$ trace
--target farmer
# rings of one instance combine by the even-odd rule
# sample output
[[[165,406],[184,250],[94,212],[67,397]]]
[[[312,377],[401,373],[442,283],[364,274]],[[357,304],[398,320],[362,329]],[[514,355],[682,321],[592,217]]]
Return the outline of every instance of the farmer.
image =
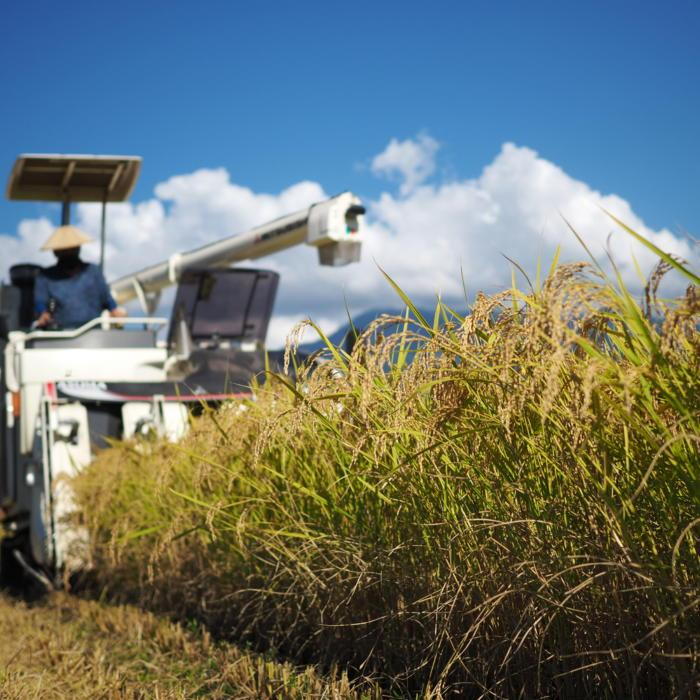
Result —
[[[126,313],[117,307],[99,266],[80,260],[80,245],[93,241],[89,236],[76,227],[68,225],[57,228],[42,247],[42,250],[52,250],[58,261],[53,267],[44,268],[36,279],[34,296],[36,319],[35,326],[39,328],[54,326],[64,329],[76,328],[101,315],[103,310],[107,309],[112,317],[122,317]]]

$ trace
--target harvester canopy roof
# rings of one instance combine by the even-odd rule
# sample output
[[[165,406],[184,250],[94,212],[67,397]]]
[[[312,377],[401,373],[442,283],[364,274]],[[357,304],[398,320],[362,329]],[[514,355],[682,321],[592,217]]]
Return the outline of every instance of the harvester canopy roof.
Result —
[[[141,158],[136,156],[71,155],[55,154],[23,154],[18,156],[12,169],[6,191],[9,200],[21,200],[91,202],[117,202],[126,200],[132,191],[139,174],[141,165]]]

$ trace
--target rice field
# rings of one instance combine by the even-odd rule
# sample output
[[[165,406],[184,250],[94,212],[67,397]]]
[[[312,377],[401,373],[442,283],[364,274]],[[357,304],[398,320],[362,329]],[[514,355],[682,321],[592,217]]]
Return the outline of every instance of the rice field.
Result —
[[[215,635],[300,663],[347,671],[356,682],[372,680],[391,697],[556,698],[691,698],[700,693],[700,281],[684,264],[663,255],[640,300],[594,264],[557,264],[525,288],[476,298],[466,316],[438,302],[433,318],[424,318],[393,281],[388,280],[407,306],[406,317],[385,317],[361,333],[350,354],[329,345],[313,370],[301,367],[296,379],[271,373],[253,401],[231,402],[194,420],[183,443],[125,442],[103,452],[74,484],[82,507],[76,517],[90,532],[91,562],[104,595],[182,619],[196,619]],[[689,283],[685,294],[669,301],[657,297],[660,279],[671,268]],[[389,335],[382,329],[399,323],[403,331]]]

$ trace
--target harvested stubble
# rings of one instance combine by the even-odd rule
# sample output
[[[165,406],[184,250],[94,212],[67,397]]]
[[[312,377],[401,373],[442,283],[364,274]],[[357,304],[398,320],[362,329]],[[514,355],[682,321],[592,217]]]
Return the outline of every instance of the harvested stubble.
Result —
[[[198,697],[249,700],[287,698],[324,698],[328,699],[374,697],[369,689],[363,697],[356,693],[346,678],[324,679],[312,669],[297,669],[212,640],[206,631],[184,628],[129,606],[114,606],[54,593],[45,600],[29,605],[0,595],[0,697],[4,700],[112,700],[138,700],[142,699],[175,700]]]
[[[691,697],[700,690],[700,563],[697,552],[700,527],[700,294],[692,284],[683,298],[664,303],[654,298],[655,278],[646,304],[638,305],[621,285],[602,278],[596,270],[582,264],[554,267],[544,283],[526,294],[514,290],[492,297],[479,296],[466,319],[440,304],[431,324],[414,309],[403,333],[382,337],[380,324],[361,336],[350,356],[330,348],[327,362],[293,386],[286,377],[271,377],[254,402],[231,404],[196,421],[182,444],[125,443],[103,453],[77,482],[97,570],[110,591],[177,615],[196,616],[220,633],[301,661],[341,666],[380,679],[392,693],[445,695],[458,691],[469,697]]]

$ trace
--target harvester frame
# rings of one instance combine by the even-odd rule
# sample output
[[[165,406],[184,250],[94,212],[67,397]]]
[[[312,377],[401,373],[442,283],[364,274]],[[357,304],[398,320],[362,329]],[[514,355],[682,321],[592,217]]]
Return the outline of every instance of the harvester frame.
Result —
[[[230,267],[233,263],[262,257],[302,243],[317,247],[321,265],[342,265],[359,260],[364,209],[356,195],[346,192],[248,231],[212,242],[193,251],[174,253],[169,259],[125,276],[109,284],[115,298],[120,305],[137,298],[146,316],[112,318],[106,313],[77,329],[43,331],[33,328],[33,283],[41,268],[35,265],[15,265],[10,272],[10,284],[0,284],[0,517],[2,521],[0,571],[16,564],[46,585],[59,585],[62,572],[82,565],[86,537],[76,524],[69,480],[93,459],[95,452],[111,440],[153,433],[176,442],[189,428],[189,408],[251,394],[250,384],[255,377],[262,379],[271,358],[265,352],[265,338],[279,279],[275,271]],[[72,201],[102,201],[101,265],[104,261],[106,203],[127,199],[140,172],[141,159],[134,156],[24,155],[19,156],[12,170],[7,189],[8,198],[63,202],[62,224],[69,223]],[[153,316],[162,289],[177,283],[178,288],[170,319]],[[160,338],[157,332],[169,323],[167,338]]]

